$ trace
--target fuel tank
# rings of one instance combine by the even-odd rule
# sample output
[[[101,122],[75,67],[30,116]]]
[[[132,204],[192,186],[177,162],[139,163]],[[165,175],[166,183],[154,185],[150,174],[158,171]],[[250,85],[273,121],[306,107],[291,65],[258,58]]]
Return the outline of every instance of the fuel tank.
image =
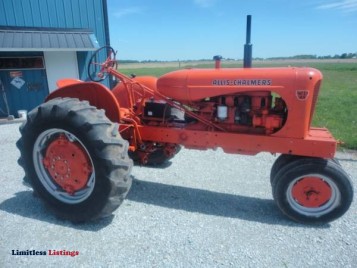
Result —
[[[309,87],[306,83],[312,80],[319,80],[323,77],[318,70],[312,68],[292,67],[286,67],[282,68],[231,68],[209,69],[188,69],[171,72],[160,77],[157,82],[157,90],[164,95],[175,100],[182,101],[198,101],[206,98],[244,92],[259,91],[274,91],[278,93],[283,89],[293,89],[297,86]]]

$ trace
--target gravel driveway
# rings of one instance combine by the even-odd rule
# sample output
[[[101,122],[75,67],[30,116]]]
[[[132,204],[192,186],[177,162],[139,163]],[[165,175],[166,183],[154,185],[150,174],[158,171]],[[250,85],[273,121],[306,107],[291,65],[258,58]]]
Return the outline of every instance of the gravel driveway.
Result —
[[[220,151],[196,151],[183,149],[166,168],[153,168],[135,167],[132,173],[134,180],[132,189],[123,205],[114,213],[114,217],[94,223],[74,225],[69,222],[56,219],[52,214],[48,213],[40,200],[32,195],[31,189],[22,185],[23,171],[17,164],[19,153],[14,144],[19,137],[18,124],[0,125],[0,267],[52,267],[61,265],[65,267],[261,267],[356,267],[357,259],[357,207],[355,202],[343,217],[329,224],[317,227],[306,226],[292,222],[284,217],[278,210],[272,199],[269,177],[270,169],[275,157],[265,153],[254,156],[227,155]],[[356,193],[357,153],[349,153],[338,153],[337,157],[347,172],[353,176]],[[78,252],[78,257],[49,255],[49,250],[54,251]],[[18,251],[48,252],[44,255],[11,255]]]

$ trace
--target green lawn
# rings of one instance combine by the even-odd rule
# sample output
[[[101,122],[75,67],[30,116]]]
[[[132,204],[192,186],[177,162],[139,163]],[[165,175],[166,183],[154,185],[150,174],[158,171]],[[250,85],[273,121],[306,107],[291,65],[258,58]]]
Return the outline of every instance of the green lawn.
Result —
[[[322,72],[324,77],[313,121],[313,126],[320,127],[327,127],[337,139],[344,142],[342,147],[350,149],[357,149],[357,63],[345,62],[308,62],[298,62],[291,63],[287,62],[279,63],[253,63],[254,66],[259,67],[296,66],[308,66],[316,68]],[[159,63],[157,67],[145,68],[125,68],[125,64],[119,67],[120,71],[126,74],[147,75],[160,76],[168,72],[179,69],[179,66],[173,67],[161,67]],[[205,68],[213,68],[213,63],[208,64],[202,64],[194,65],[194,67]],[[222,67],[241,67],[241,64],[226,63]],[[180,66],[189,66],[183,64]]]

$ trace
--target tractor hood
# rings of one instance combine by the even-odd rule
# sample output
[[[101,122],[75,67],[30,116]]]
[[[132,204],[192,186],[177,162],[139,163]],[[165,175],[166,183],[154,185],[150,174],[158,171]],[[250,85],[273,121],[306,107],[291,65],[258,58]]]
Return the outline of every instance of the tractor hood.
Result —
[[[157,88],[159,92],[168,97],[180,101],[198,101],[206,98],[244,92],[257,91],[279,91],[283,89],[293,88],[297,86],[307,87],[307,83],[312,80],[319,80],[323,77],[318,70],[311,68],[305,68],[287,67],[285,68],[233,68],[211,69],[188,69],[171,72],[160,77],[157,82]]]

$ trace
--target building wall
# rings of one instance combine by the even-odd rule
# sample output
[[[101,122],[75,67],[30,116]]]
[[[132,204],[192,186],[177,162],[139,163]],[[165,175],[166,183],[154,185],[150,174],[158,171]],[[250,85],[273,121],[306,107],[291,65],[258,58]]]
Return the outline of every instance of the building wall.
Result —
[[[46,66],[48,84],[49,92],[51,92],[57,88],[56,82],[61,79],[68,78],[73,78],[79,77],[78,73],[77,54],[73,51],[44,51],[44,55]],[[66,66],[66,68],[58,68],[58,66]]]
[[[94,33],[98,41],[100,47],[109,45],[109,37],[106,0],[0,0],[0,26],[34,27],[69,28],[82,28],[91,29]],[[29,91],[25,84],[20,90],[10,85],[6,92],[11,112],[16,115],[16,111],[20,109],[30,110],[34,107],[42,102],[47,94],[54,89],[54,80],[57,78],[68,78],[69,70],[83,81],[88,80],[87,65],[93,52],[75,52],[66,54],[67,61],[56,61],[62,52],[50,52],[34,53],[45,57],[46,70],[40,71],[25,71],[20,74],[26,75],[26,81],[39,81],[39,79],[46,79],[42,84],[47,89],[42,89]],[[0,57],[19,56],[30,56],[35,52],[0,52]],[[0,71],[0,77],[5,83],[9,84],[11,80],[10,71]],[[0,113],[4,108],[4,101],[0,96]],[[107,78],[103,83],[109,87],[109,82]],[[74,58],[69,60],[70,54]],[[75,61],[77,61],[77,66],[74,66]],[[57,67],[58,73],[54,73]],[[103,62],[106,56],[103,56]],[[48,78],[48,86],[46,77]]]
[[[93,30],[101,47],[109,44],[109,39],[106,21],[106,0],[0,0],[0,25],[12,26],[35,27],[75,28],[87,28]],[[78,52],[79,66],[79,76],[83,81],[88,79],[86,67],[91,53],[83,52]]]
[[[94,30],[94,31],[99,42],[102,46],[106,44],[105,27],[105,23],[104,19],[106,15],[103,10],[103,0],[2,0],[0,3],[0,25],[36,27],[74,28],[88,28]]]

